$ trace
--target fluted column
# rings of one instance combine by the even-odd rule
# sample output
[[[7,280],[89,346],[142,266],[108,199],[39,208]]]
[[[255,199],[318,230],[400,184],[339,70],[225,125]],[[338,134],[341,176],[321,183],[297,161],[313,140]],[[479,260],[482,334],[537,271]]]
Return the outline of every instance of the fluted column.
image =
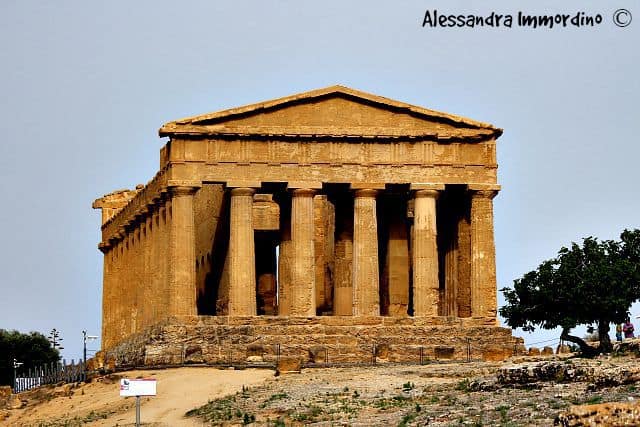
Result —
[[[257,316],[256,293],[255,257],[254,246],[254,234],[252,216],[253,197],[255,190],[251,188],[232,188],[231,192],[229,254],[229,294],[228,315],[233,316]]]
[[[459,256],[455,238],[452,237],[449,243],[449,246],[445,255],[445,300],[444,315],[451,316],[458,316],[458,311],[457,303],[458,299],[458,256]]]
[[[279,249],[277,286],[278,288],[278,304],[277,311],[279,316],[287,316],[291,314],[291,296],[292,282],[291,265],[293,248],[291,238],[291,218],[290,203],[281,203],[281,237]]]
[[[360,316],[370,315],[375,316],[380,315],[379,296],[379,275],[377,229],[376,204],[377,191],[370,189],[360,189],[355,191],[354,208],[353,255],[353,316]]]
[[[352,236],[344,234],[340,234],[335,244],[335,261],[334,284],[334,298],[333,305],[334,315],[341,316],[352,315],[353,299],[352,274],[353,245]]]
[[[291,227],[292,261],[290,265],[292,283],[290,296],[290,316],[316,316],[315,264],[314,241],[314,206],[313,202],[314,190],[308,189],[295,189],[292,194]]]
[[[335,208],[335,241],[334,254],[335,264],[333,278],[334,289],[333,290],[333,314],[336,316],[351,316],[353,313],[353,276],[352,272],[353,252],[353,200],[350,194],[346,197],[342,196],[334,200]]]
[[[495,249],[493,223],[493,199],[498,191],[493,189],[479,189],[471,192],[471,219],[470,223],[471,229],[471,316],[476,317],[496,317],[497,310]]]
[[[438,316],[439,290],[438,259],[437,242],[436,211],[436,201],[439,194],[437,190],[426,189],[415,191],[414,208],[414,220],[412,250],[413,272],[413,298],[414,316]]]
[[[195,244],[195,233],[193,203],[193,196],[198,187],[190,186],[176,186],[170,188],[171,194],[171,215],[169,243],[169,263],[170,267],[169,288],[169,315],[197,315],[196,298]]]

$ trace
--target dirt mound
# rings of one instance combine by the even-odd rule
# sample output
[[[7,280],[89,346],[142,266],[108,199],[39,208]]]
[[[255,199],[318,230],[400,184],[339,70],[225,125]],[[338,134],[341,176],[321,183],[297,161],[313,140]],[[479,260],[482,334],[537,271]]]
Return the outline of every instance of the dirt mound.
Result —
[[[89,384],[68,384],[59,386],[42,387],[18,395],[23,404],[22,408],[9,411],[3,422],[10,426],[37,426],[43,424],[49,426],[68,425],[73,426],[87,424],[98,426],[129,425],[135,421],[135,398],[123,398],[119,396],[119,378],[157,378],[157,397],[143,398],[141,412],[143,422],[158,426],[186,426],[201,425],[199,421],[184,418],[184,414],[191,409],[205,404],[210,400],[232,394],[247,386],[257,384],[274,375],[273,371],[249,369],[245,370],[222,370],[214,368],[186,367],[171,369],[122,372],[115,375],[97,378]]]

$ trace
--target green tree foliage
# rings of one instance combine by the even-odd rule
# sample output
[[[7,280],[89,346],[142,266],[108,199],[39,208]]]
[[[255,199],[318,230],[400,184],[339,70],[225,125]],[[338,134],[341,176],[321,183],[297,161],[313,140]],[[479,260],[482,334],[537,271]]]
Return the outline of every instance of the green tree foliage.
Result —
[[[532,331],[539,327],[545,329],[562,328],[562,339],[579,345],[583,354],[589,356],[610,351],[612,347],[609,336],[609,323],[622,323],[628,315],[631,304],[640,298],[640,229],[631,231],[625,230],[618,241],[610,240],[601,241],[592,237],[583,239],[582,245],[574,243],[568,248],[562,247],[555,258],[542,262],[537,269],[514,281],[513,289],[507,288],[502,289],[506,299],[506,305],[499,310],[511,328],[519,327],[527,331]],[[578,337],[568,334],[578,325],[588,325],[597,327],[600,340],[600,348],[594,349]]]
[[[24,334],[17,331],[8,331],[0,328],[0,385],[12,385],[13,377],[13,360],[14,358],[23,363],[20,370],[38,367],[59,360],[59,355],[58,350],[52,348],[51,344],[45,336],[36,332],[32,332],[28,334]]]

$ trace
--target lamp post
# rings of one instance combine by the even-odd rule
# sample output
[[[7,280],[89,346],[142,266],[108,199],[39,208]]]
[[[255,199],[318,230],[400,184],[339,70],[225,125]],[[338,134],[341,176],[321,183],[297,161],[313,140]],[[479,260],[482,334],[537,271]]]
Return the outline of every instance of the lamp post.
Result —
[[[90,340],[95,340],[99,337],[91,335],[87,335],[87,331],[83,329],[82,334],[83,332],[83,367],[85,375],[85,379],[86,378],[87,366],[87,341]]]

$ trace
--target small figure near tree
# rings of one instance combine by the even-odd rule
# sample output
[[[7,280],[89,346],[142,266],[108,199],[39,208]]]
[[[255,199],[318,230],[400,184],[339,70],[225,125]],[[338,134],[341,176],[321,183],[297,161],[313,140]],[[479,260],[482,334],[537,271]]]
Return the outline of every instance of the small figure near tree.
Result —
[[[623,326],[623,331],[626,339],[634,338],[634,326],[631,322],[629,317],[627,317]]]
[[[616,325],[616,341],[618,342],[622,342],[623,340],[623,325],[618,323]]]
[[[502,288],[507,304],[499,310],[511,328],[519,327],[526,331],[532,331],[539,327],[546,329],[562,328],[561,339],[578,345],[583,355],[589,357],[613,350],[609,332],[611,323],[621,323],[627,318],[630,305],[640,298],[640,230],[624,230],[619,241],[609,240],[600,241],[592,236],[583,239],[582,245],[573,242],[570,248],[561,248],[556,258],[545,261],[535,270],[514,281],[513,288]],[[594,348],[577,336],[570,335],[570,331],[578,325],[597,326],[599,346]]]

